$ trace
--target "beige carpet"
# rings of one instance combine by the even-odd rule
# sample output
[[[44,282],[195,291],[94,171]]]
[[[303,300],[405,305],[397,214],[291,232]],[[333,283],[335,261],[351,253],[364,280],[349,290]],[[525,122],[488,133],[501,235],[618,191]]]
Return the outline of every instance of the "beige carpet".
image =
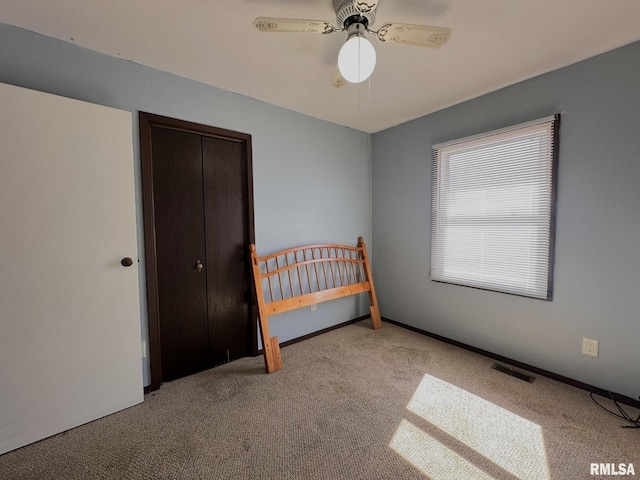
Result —
[[[584,391],[539,376],[530,384],[491,369],[494,361],[389,324],[374,332],[367,320],[281,349],[285,369],[270,375],[263,374],[263,358],[247,358],[186,378],[162,385],[160,390],[146,396],[143,404],[1,456],[0,479],[13,479],[458,479],[559,479],[621,478],[590,475],[590,463],[631,463],[640,477],[640,429],[621,429],[622,422],[598,408]]]

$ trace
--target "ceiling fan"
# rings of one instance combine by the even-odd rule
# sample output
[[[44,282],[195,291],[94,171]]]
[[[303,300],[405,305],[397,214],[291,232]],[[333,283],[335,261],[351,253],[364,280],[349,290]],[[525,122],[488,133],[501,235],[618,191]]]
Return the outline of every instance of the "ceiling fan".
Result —
[[[342,47],[338,56],[338,63],[331,82],[333,86],[340,87],[348,83],[359,83],[367,79],[375,69],[376,54],[372,44],[365,37],[365,32],[374,35],[381,42],[385,42],[432,47],[439,47],[449,40],[451,33],[451,28],[443,27],[397,23],[385,23],[377,30],[370,29],[376,18],[376,9],[380,0],[333,0],[334,9],[336,13],[337,25],[328,21],[284,18],[260,17],[256,18],[253,24],[260,32],[285,32],[325,34],[342,31],[347,31],[347,40]]]

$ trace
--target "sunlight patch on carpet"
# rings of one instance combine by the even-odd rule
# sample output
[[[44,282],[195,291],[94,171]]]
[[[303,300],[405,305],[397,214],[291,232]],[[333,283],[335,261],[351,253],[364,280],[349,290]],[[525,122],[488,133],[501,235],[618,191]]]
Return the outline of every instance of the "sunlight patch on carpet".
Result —
[[[540,426],[507,410],[446,382],[426,374],[406,408],[470,449],[476,452],[501,469],[521,480],[550,480],[550,476],[542,431]],[[390,444],[393,449],[428,476],[436,479],[450,477],[453,471],[465,478],[482,480],[491,477],[463,458],[464,448],[456,452],[404,419],[397,430]],[[441,470],[445,464],[451,465],[444,476]]]
[[[390,443],[390,447],[398,453],[407,461],[424,473],[432,480],[451,480],[454,471],[456,478],[462,478],[470,480],[493,480],[493,478],[479,469],[452,450],[408,421],[403,419]]]

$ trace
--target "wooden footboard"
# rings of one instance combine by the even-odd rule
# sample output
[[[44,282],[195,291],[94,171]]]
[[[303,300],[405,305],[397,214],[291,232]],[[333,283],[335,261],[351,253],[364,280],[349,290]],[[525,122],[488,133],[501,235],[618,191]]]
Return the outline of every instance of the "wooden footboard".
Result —
[[[255,245],[251,243],[250,248],[254,282],[259,312],[259,319],[266,369],[269,374],[282,368],[278,338],[269,335],[268,318],[273,315],[342,297],[368,292],[373,329],[381,328],[381,322],[369,260],[363,238],[359,237],[357,247],[332,244],[321,244],[296,247],[260,257],[257,253]]]

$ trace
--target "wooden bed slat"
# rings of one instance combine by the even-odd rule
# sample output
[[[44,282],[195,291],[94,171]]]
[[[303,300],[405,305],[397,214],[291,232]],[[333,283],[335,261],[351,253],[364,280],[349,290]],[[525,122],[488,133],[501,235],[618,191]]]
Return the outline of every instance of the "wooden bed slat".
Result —
[[[269,316],[300,308],[304,308],[312,305],[335,299],[371,291],[368,282],[361,283],[343,286],[321,291],[289,298],[272,302],[266,305],[266,310]]]
[[[318,244],[291,248],[260,257],[257,253],[255,244],[250,244],[253,277],[259,314],[259,320],[266,370],[269,374],[282,368],[282,363],[278,338],[269,336],[268,318],[273,315],[339,298],[368,292],[373,329],[381,328],[381,320],[377,302],[369,260],[364,240],[360,236],[357,247],[333,244]]]

